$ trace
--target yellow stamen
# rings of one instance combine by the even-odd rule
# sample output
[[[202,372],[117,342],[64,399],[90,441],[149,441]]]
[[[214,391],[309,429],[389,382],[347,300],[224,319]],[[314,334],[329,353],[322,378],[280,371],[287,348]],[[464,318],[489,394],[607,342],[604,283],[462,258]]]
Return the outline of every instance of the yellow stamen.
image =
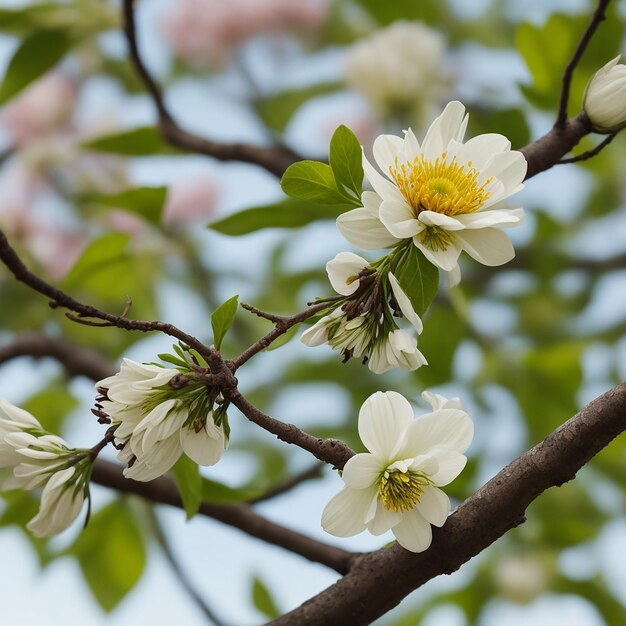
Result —
[[[431,484],[431,482],[424,473],[412,471],[402,472],[398,470],[387,471],[387,470],[380,475],[379,482],[378,493],[385,509],[389,510],[405,512],[413,509],[419,502],[425,487]]]
[[[481,208],[491,194],[486,188],[491,181],[491,177],[481,185],[478,182],[479,172],[472,167],[471,161],[464,165],[459,164],[454,156],[449,162],[446,151],[432,163],[421,154],[411,162],[400,165],[397,159],[394,167],[390,167],[390,173],[407,202],[413,208],[416,218],[422,210],[427,210],[451,216],[472,213]]]

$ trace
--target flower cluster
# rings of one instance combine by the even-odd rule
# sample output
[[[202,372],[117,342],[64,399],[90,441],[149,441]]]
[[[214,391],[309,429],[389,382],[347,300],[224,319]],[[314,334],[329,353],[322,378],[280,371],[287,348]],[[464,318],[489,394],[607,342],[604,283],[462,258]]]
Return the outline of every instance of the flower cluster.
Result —
[[[43,488],[39,513],[28,523],[27,528],[37,537],[48,537],[59,533],[68,527],[80,513],[84,500],[88,495],[88,488],[93,460],[89,450],[71,448],[62,438],[46,432],[36,418],[26,411],[13,405],[0,397],[0,469],[11,469],[12,475],[3,483],[3,489],[30,489]]]
[[[430,111],[431,105],[444,89],[445,73],[443,66],[443,55],[446,42],[440,33],[419,22],[398,21],[384,29],[377,30],[374,34],[359,41],[348,49],[345,60],[344,73],[346,83],[365,97],[379,117],[409,118],[420,122]]]
[[[419,335],[422,330],[422,322],[396,278],[383,263],[376,267],[358,255],[343,251],[327,264],[327,271],[332,286],[341,297],[333,301],[330,311],[302,335],[301,340],[305,345],[316,346],[326,343],[343,354],[345,361],[352,357],[361,358],[374,373],[382,373],[396,367],[412,370],[426,364],[426,360],[418,349],[415,342],[408,333],[398,328],[394,316],[404,316]]]
[[[391,391],[375,393],[364,402],[358,417],[359,436],[369,452],[354,455],[346,464],[343,470],[344,489],[331,499],[325,508],[322,517],[322,526],[328,532],[336,536],[344,537],[356,535],[367,529],[372,535],[380,535],[391,529],[401,546],[413,552],[421,552],[429,548],[432,538],[431,525],[442,527],[450,511],[450,502],[446,494],[438,488],[448,484],[457,477],[466,464],[465,452],[473,439],[473,423],[457,399],[447,400],[441,396],[426,392],[422,395],[432,406],[433,411],[415,419],[410,403],[401,394]]]
[[[587,85],[583,100],[583,109],[590,121],[594,131],[601,133],[610,133],[615,132],[626,126],[626,65],[619,64],[620,56],[618,56],[597,71]]]
[[[96,413],[100,415],[102,421],[110,422],[115,429],[115,443],[119,450],[118,458],[129,465],[124,471],[125,477],[140,481],[150,481],[170,470],[183,453],[200,465],[207,466],[216,464],[228,443],[228,424],[225,405],[218,396],[196,372],[188,354],[179,349],[179,359],[168,355],[178,368],[167,368],[155,365],[137,363],[129,359],[124,360],[119,372],[98,382],[96,386],[100,394]]]
[[[373,149],[375,160],[383,175],[363,156],[363,164],[366,176],[374,191],[363,193],[363,206],[343,214],[337,220],[338,228],[349,242],[364,249],[378,249],[396,245],[410,239],[430,262],[449,273],[451,285],[460,281],[459,254],[464,250],[480,263],[491,266],[503,265],[514,257],[511,241],[500,229],[521,224],[523,217],[522,208],[501,208],[500,203],[521,189],[527,168],[526,160],[521,152],[513,151],[508,138],[497,134],[484,134],[463,142],[468,120],[464,106],[456,101],[448,104],[442,114],[431,124],[421,145],[410,128],[403,138],[383,134],[376,139]]]

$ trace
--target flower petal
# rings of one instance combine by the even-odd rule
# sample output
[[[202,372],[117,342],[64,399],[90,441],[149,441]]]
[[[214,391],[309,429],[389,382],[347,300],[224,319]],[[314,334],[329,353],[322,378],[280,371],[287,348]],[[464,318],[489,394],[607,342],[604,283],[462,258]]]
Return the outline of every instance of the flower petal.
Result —
[[[375,250],[384,248],[393,245],[399,240],[391,234],[376,216],[373,216],[371,211],[366,208],[357,208],[342,214],[337,218],[336,223],[339,230],[346,240],[353,245],[359,248],[367,250]]]
[[[422,321],[415,311],[410,300],[401,287],[395,276],[389,271],[388,276],[389,282],[392,288],[392,292],[403,315],[414,327],[419,335],[423,329]]]
[[[459,101],[451,101],[445,108],[441,115],[433,121],[427,132],[424,140],[422,143],[422,150],[427,160],[433,160],[444,152],[451,141],[462,141],[467,124],[467,115],[465,115],[465,108]]]
[[[441,409],[456,409],[465,410],[460,400],[456,397],[448,400],[445,396],[428,391],[424,391],[421,395],[424,400],[429,403],[434,412]]]
[[[347,296],[353,294],[360,286],[359,273],[364,269],[369,267],[369,262],[358,255],[351,252],[340,252],[330,261],[326,265],[327,273],[332,286],[337,293]]]
[[[419,142],[416,137],[413,131],[410,128],[404,131],[404,135],[405,133],[403,152],[408,155],[411,155],[413,158],[421,154],[421,148]]]
[[[397,157],[402,154],[404,146],[404,140],[400,137],[393,135],[379,135],[375,140],[373,144],[373,154],[376,162],[381,171],[387,174],[390,170],[390,168],[395,167]]]
[[[226,446],[226,438],[223,430],[215,425],[210,415],[205,426],[197,434],[193,428],[187,428],[183,427],[180,431],[180,442],[184,453],[192,460],[196,463],[203,466],[210,466],[216,464],[220,459]]]
[[[373,455],[368,453],[361,453],[353,456],[348,460],[344,467],[342,477],[345,483],[349,488],[356,489],[362,489],[370,487],[376,482],[384,468],[380,460]]]
[[[488,210],[459,216],[458,221],[466,229],[498,228],[506,226],[516,226],[522,223],[524,216],[524,211],[519,207],[514,209],[500,209]]]
[[[366,529],[365,518],[373,498],[377,496],[375,489],[351,489],[345,486],[344,489],[334,496],[327,504],[322,514],[321,525],[325,531],[335,536],[342,537],[354,536]]]
[[[430,545],[432,541],[432,533],[431,526],[425,518],[421,515],[417,509],[415,509],[404,514],[401,521],[393,527],[392,531],[400,545],[409,551],[417,553],[425,551]]]
[[[384,200],[381,204],[379,214],[380,220],[389,232],[395,237],[402,239],[413,237],[425,228],[415,216],[413,209],[408,205],[406,201]]]
[[[385,509],[381,500],[378,499],[375,513],[372,519],[367,524],[368,531],[373,535],[378,536],[385,533],[402,520],[403,512]]]
[[[461,472],[464,468],[467,462],[467,458],[462,454],[456,452],[439,450],[435,450],[434,454],[439,463],[439,470],[429,476],[434,485],[439,487],[447,485],[455,479]]]
[[[449,514],[451,506],[449,498],[444,492],[437,488],[432,486],[426,486],[420,498],[418,508],[421,515],[431,524],[440,527],[444,524]]]
[[[458,263],[458,259],[461,249],[460,245],[455,241],[443,250],[433,250],[425,246],[421,241],[419,235],[413,238],[414,245],[420,249],[426,258],[432,263],[445,271],[449,272],[454,270]]]
[[[402,444],[406,430],[413,422],[414,417],[411,405],[403,396],[396,392],[390,391],[385,393],[381,392],[374,393],[365,401],[360,410],[358,420],[358,429],[360,438],[368,450],[380,460],[395,460],[394,455]]]
[[[513,246],[508,236],[500,230],[495,228],[487,228],[479,230],[465,230],[457,234],[457,238],[459,243],[466,252],[476,260],[481,263],[488,266],[497,266],[502,265],[514,258],[515,254]]]
[[[431,211],[422,211],[418,216],[419,221],[426,225],[433,226],[438,226],[446,230],[453,231],[462,230],[464,226],[460,219],[448,216],[444,214]]]
[[[364,155],[362,161],[365,175],[369,181],[374,191],[384,200],[395,200],[397,201],[402,199],[402,195],[397,186],[387,178],[380,174]]]
[[[459,164],[464,166],[471,161],[471,167],[478,171],[482,170],[487,162],[496,155],[510,151],[511,144],[507,137],[494,133],[485,133],[469,139],[456,153]]]
[[[421,416],[411,423],[406,432],[406,442],[404,450],[407,456],[415,456],[427,453],[436,448],[460,453],[465,452],[470,446],[473,436],[474,429],[472,420],[465,411],[454,408],[447,408],[438,410]]]

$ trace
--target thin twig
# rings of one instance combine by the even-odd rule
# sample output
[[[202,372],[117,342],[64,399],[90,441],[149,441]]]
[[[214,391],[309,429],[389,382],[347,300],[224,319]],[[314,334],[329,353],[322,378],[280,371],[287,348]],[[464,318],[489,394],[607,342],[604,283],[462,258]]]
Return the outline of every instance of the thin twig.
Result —
[[[597,8],[593,14],[585,31],[580,39],[571,59],[567,65],[562,78],[562,88],[557,118],[554,126],[559,129],[564,128],[568,117],[567,111],[573,74],[584,52],[600,24],[606,17],[606,10],[611,0],[599,0]]]
[[[240,161],[259,165],[279,178],[290,165],[302,158],[294,152],[283,146],[265,147],[242,143],[222,143],[209,140],[183,130],[177,123],[167,109],[161,89],[145,65],[138,47],[134,9],[134,0],[123,0],[124,32],[128,43],[130,58],[139,76],[150,95],[157,110],[160,130],[166,140],[173,146],[215,158],[222,161]]]
[[[257,315],[275,323],[276,327],[254,343],[237,357],[228,362],[233,372],[246,362],[251,358],[266,348],[273,342],[294,326],[302,322],[329,307],[328,302],[324,302],[316,303],[304,310],[291,316],[285,316],[283,317],[263,312],[248,304],[242,303],[243,307]]]
[[[186,333],[172,324],[156,321],[131,320],[125,317],[104,312],[92,306],[81,303],[28,270],[8,241],[4,233],[0,230],[0,259],[13,274],[18,281],[51,299],[51,306],[65,308],[83,318],[101,320],[121,329],[148,332],[157,331],[178,339],[187,345],[195,349],[211,363],[221,362],[215,351],[196,338]]]
[[[587,160],[594,157],[599,154],[602,150],[612,142],[620,131],[616,131],[607,136],[603,141],[594,148],[576,156],[560,160],[557,164],[565,164],[574,163]]]
[[[261,495],[248,501],[249,504],[257,504],[288,493],[296,487],[309,480],[320,478],[323,475],[324,463],[316,463],[309,468],[272,487]]]

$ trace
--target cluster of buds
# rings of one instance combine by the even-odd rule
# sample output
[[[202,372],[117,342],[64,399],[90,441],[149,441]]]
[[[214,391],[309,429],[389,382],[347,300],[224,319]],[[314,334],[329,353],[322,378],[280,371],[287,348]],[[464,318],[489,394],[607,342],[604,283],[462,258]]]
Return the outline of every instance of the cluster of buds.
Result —
[[[39,512],[26,526],[36,537],[48,537],[59,533],[68,527],[80,513],[84,500],[89,497],[89,484],[93,461],[97,452],[93,450],[71,448],[62,438],[46,432],[36,418],[26,411],[13,405],[0,397],[0,469],[11,469],[11,475],[3,484],[3,489],[16,489],[31,490],[43,487]]]
[[[127,464],[124,476],[139,481],[150,481],[170,470],[183,453],[199,465],[208,466],[217,463],[228,443],[229,429],[226,411],[227,405],[219,391],[211,386],[199,356],[188,349],[175,346],[177,356],[166,354],[159,356],[176,367],[168,367],[152,364],[141,364],[125,358],[119,372],[98,382],[96,386],[99,394],[94,412],[101,422],[110,423],[115,430],[115,446],[119,449],[118,458]]]
[[[419,335],[423,326],[408,297],[389,268],[390,256],[385,256],[377,264],[371,264],[360,256],[349,252],[341,252],[326,267],[331,284],[340,297],[331,298],[331,304],[323,317],[302,335],[301,341],[308,346],[316,346],[327,343],[334,349],[341,352],[345,361],[353,357],[362,359],[374,373],[383,373],[395,367],[412,370],[426,364],[426,360],[417,348],[416,341],[406,332],[398,327],[396,320],[399,316],[406,318]]]

